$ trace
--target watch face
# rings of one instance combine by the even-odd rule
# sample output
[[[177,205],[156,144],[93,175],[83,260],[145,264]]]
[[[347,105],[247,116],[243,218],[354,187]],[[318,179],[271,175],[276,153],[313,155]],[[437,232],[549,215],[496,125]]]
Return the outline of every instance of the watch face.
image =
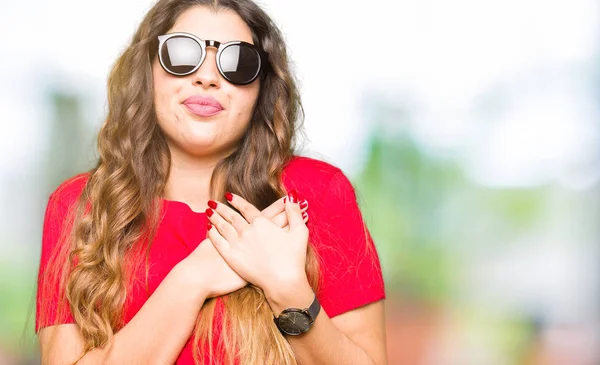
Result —
[[[303,333],[307,331],[310,327],[311,321],[309,316],[303,312],[294,311],[286,312],[284,311],[278,318],[278,325],[280,329],[287,334],[292,335],[298,335]]]

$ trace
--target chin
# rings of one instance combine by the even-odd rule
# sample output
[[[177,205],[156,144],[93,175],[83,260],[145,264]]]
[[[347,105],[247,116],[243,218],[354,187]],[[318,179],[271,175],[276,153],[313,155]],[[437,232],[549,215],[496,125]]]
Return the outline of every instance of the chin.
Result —
[[[211,136],[203,135],[205,136],[188,136],[180,145],[184,151],[197,152],[201,152],[214,149],[216,147],[217,141]]]

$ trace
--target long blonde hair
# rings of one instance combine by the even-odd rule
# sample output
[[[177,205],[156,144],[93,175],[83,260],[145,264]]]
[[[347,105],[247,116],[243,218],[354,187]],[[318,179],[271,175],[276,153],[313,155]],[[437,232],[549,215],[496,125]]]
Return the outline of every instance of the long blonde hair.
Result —
[[[57,283],[61,289],[59,295],[64,296],[85,340],[85,352],[106,345],[123,325],[123,307],[131,277],[125,267],[135,267],[147,260],[150,245],[159,221],[159,199],[163,194],[170,170],[171,158],[165,138],[158,126],[153,102],[152,63],[157,51],[157,36],[167,32],[182,13],[192,6],[207,6],[215,11],[226,9],[235,11],[251,28],[255,45],[269,53],[270,71],[262,76],[258,100],[248,128],[236,151],[221,161],[214,170],[211,181],[211,199],[227,203],[221,198],[227,190],[239,194],[261,210],[286,193],[281,181],[282,169],[292,158],[296,138],[303,116],[302,106],[282,35],[268,15],[250,0],[160,0],[151,8],[137,30],[130,44],[114,65],[108,80],[108,114],[98,135],[99,161],[92,170],[70,218],[72,222],[63,233],[63,249],[54,255],[43,276],[42,290],[50,290]],[[229,365],[238,357],[242,365],[296,364],[294,354],[286,339],[277,330],[263,292],[257,287],[250,285],[223,297],[224,310],[219,347],[213,350],[213,319],[215,315],[215,298],[207,300],[200,311],[194,333],[194,358],[197,364],[203,364],[202,352],[224,352]],[[309,243],[306,272],[313,289],[318,290],[319,270],[316,254]],[[48,293],[40,298],[52,298],[57,293]]]

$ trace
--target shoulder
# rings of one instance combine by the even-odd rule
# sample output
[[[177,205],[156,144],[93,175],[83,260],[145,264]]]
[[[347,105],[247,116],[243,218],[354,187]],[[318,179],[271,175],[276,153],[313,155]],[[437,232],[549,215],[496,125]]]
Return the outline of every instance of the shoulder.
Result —
[[[308,170],[312,171],[317,170],[321,172],[328,173],[340,171],[340,169],[331,163],[318,159],[306,156],[294,155],[283,170],[288,172],[296,170]]]
[[[343,207],[350,203],[356,202],[356,192],[351,182],[345,173],[338,167],[330,163],[320,160],[308,157],[300,156],[294,156],[292,160],[287,164],[283,171],[282,178],[284,185],[288,191],[294,189],[298,192],[301,197],[314,200],[327,200],[327,204],[324,204],[324,209],[330,211],[338,207]],[[311,203],[313,208],[316,206]]]
[[[295,188],[299,187],[298,184],[316,187],[321,186],[327,186],[333,178],[340,175],[344,176],[342,170],[338,167],[328,162],[304,156],[294,156],[284,168],[282,176],[284,184],[289,188]]]
[[[70,206],[75,203],[75,202],[81,194],[89,178],[90,173],[88,172],[78,174],[67,179],[60,183],[58,187],[50,194],[49,201],[49,206],[60,207],[65,208]]]
[[[57,188],[50,194],[47,204],[44,219],[43,228],[41,258],[41,268],[49,262],[54,255],[58,254],[67,245],[65,241],[65,234],[69,231],[73,216],[71,214],[74,210],[78,198],[83,190],[88,179],[89,173],[82,173],[74,176],[61,182]]]

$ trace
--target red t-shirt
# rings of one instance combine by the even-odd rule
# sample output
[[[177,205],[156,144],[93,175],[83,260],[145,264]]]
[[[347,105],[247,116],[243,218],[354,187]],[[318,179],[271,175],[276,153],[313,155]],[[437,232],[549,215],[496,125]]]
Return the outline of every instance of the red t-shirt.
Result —
[[[372,239],[361,215],[353,186],[340,169],[325,162],[305,157],[295,157],[284,169],[282,180],[287,190],[296,189],[309,203],[309,239],[320,258],[320,289],[317,295],[323,309],[330,318],[359,307],[385,298],[384,284],[380,265]],[[196,246],[206,238],[206,224],[208,220],[205,213],[192,211],[188,205],[182,202],[162,200],[163,215],[150,251],[148,289],[141,285],[133,287],[124,309],[124,321],[128,323],[175,265],[190,254]],[[64,182],[50,197],[44,221],[39,280],[59,237],[68,209],[72,207],[87,181],[87,174],[81,174]],[[38,288],[36,330],[47,325],[75,322],[70,312],[60,318],[51,315],[48,323],[40,323],[40,307],[42,302],[55,308],[58,302],[57,296],[42,298]],[[181,365],[193,364],[192,341],[188,341],[175,363]],[[224,308],[219,298],[217,304],[217,313]],[[136,282],[146,283],[143,277]]]

